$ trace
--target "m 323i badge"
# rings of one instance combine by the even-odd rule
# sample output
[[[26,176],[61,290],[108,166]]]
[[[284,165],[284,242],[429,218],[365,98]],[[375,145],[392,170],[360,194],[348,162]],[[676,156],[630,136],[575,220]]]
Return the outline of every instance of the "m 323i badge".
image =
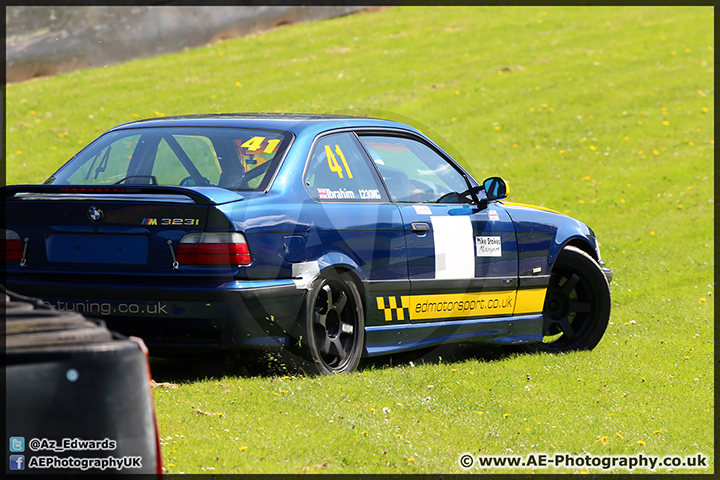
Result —
[[[160,218],[162,219],[154,218],[144,218],[141,223],[141,225],[152,225],[175,226],[198,226],[200,223],[199,219],[195,218]]]

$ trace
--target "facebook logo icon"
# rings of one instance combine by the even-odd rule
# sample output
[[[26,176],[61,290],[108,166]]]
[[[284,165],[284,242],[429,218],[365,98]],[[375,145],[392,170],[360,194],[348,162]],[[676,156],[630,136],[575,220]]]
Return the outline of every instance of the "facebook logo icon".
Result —
[[[10,464],[9,466],[10,470],[24,470],[25,468],[25,459],[24,455],[10,455]]]

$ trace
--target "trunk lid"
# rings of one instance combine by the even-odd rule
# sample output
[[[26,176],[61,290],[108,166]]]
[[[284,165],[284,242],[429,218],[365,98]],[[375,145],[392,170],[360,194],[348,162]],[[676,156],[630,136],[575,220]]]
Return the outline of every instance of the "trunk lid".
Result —
[[[70,270],[79,273],[136,273],[140,272],[171,273],[178,242],[186,233],[229,229],[230,224],[226,217],[214,207],[218,204],[242,200],[242,196],[235,192],[216,187],[197,187],[193,188],[148,186],[138,187],[99,187],[43,186],[5,186],[6,228],[17,233],[23,243],[26,272],[39,269]]]

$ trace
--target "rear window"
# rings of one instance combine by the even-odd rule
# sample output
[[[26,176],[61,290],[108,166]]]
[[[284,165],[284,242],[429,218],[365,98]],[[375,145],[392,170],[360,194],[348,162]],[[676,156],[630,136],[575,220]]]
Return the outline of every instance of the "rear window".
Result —
[[[121,130],[105,134],[75,156],[55,173],[46,183],[65,185],[149,185],[172,186],[218,186],[233,190],[265,190],[293,138],[289,132],[241,128],[185,127],[163,128],[154,127]]]

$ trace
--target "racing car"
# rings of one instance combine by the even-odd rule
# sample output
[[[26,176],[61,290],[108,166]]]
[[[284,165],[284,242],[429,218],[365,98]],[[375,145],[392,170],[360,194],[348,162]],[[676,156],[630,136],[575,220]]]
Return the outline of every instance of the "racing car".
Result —
[[[3,234],[7,289],[41,298],[54,307],[104,319],[110,329],[143,338],[152,353],[192,349],[289,349],[325,374],[355,371],[363,357],[393,354],[453,342],[522,344],[532,351],[560,352],[595,348],[607,328],[611,307],[611,270],[604,265],[595,233],[585,223],[548,209],[507,202],[508,185],[500,176],[479,182],[429,137],[409,125],[381,119],[328,115],[259,113],[190,115],[133,121],[114,127],[89,144],[40,185],[18,185],[3,187],[7,219]]]

